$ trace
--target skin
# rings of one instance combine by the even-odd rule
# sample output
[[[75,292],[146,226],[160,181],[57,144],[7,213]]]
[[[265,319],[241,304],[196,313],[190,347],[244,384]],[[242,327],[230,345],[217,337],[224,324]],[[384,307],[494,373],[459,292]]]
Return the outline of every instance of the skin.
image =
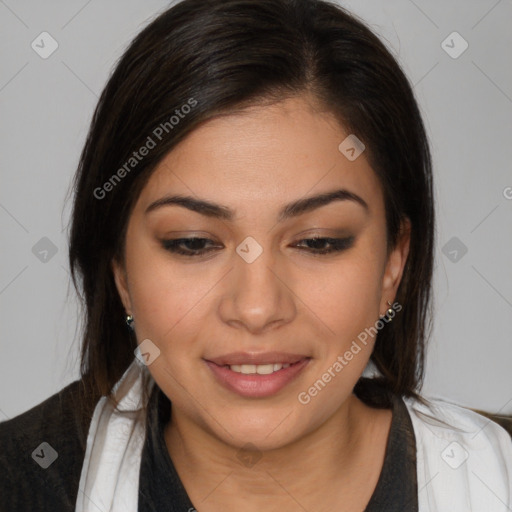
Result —
[[[379,182],[363,154],[351,162],[337,148],[348,134],[330,113],[321,111],[310,96],[298,96],[270,106],[253,107],[239,114],[216,118],[201,125],[168,154],[143,188],[128,222],[124,260],[112,264],[119,293],[127,312],[133,315],[138,342],[148,338],[160,349],[160,354],[148,368],[160,388],[172,401],[172,417],[164,432],[167,447],[190,498],[199,511],[242,510],[249,511],[304,511],[363,510],[373,493],[382,468],[391,421],[391,410],[376,410],[362,403],[351,391],[370,359],[373,339],[305,406],[298,401],[298,393],[308,390],[366,328],[374,324],[394,300],[409,250],[409,225],[405,223],[397,246],[387,253],[384,200]],[[204,360],[236,351],[256,352],[283,351],[312,357],[305,369],[281,391],[267,398],[244,398],[220,385]],[[278,223],[277,214],[283,205],[295,200],[340,188],[346,189],[360,196],[368,205],[368,210],[353,200],[340,200]],[[224,205],[237,213],[232,221],[211,218],[180,206],[164,206],[145,213],[147,206],[169,193],[189,195]],[[195,236],[213,240],[205,246],[181,245],[185,249],[217,247],[202,257],[189,257],[170,253],[160,240]],[[299,241],[313,237],[356,237],[352,246],[340,252],[314,256],[309,245]],[[249,235],[264,249],[256,260],[249,264],[234,250]],[[256,463],[243,463],[243,456],[255,456]],[[248,441],[257,451],[247,452]]]

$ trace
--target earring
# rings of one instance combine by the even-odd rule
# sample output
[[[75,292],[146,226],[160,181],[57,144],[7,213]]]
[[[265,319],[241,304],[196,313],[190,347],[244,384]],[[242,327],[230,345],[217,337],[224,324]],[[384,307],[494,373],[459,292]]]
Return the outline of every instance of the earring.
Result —
[[[133,329],[133,325],[134,319],[132,315],[130,314],[126,316],[126,322],[128,326],[132,331]]]
[[[383,315],[379,317],[380,319],[385,321],[387,323],[391,322],[393,319],[395,315],[395,311],[392,309],[392,305],[388,300],[387,303],[390,306]]]

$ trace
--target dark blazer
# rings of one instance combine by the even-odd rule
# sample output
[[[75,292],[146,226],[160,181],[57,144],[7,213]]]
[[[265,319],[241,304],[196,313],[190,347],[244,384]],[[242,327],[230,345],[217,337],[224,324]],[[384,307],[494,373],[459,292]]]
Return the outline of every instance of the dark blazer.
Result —
[[[82,465],[85,454],[88,431],[94,409],[93,402],[88,408],[80,399],[82,388],[81,381],[77,380],[33,408],[12,419],[0,423],[0,512],[47,511],[57,512],[74,511],[76,502]],[[47,442],[51,448],[40,445]],[[56,451],[57,458],[47,466],[55,456]]]

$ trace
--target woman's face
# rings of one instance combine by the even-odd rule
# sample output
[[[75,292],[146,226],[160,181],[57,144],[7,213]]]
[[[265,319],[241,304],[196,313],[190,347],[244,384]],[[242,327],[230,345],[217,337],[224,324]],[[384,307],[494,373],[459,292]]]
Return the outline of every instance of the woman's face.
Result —
[[[388,256],[386,249],[386,225],[382,190],[363,152],[354,160],[338,148],[348,135],[330,114],[316,112],[303,96],[206,122],[180,143],[158,166],[140,195],[128,223],[124,265],[114,264],[116,283],[127,312],[133,314],[137,340],[150,352],[148,370],[173,404],[173,418],[184,420],[232,446],[243,446],[249,441],[261,449],[277,448],[310,433],[342,409],[370,358],[374,337],[360,335],[377,322],[393,302],[407,256],[408,245],[406,235]],[[337,191],[336,198],[311,200]],[[188,198],[177,204],[172,197]]]

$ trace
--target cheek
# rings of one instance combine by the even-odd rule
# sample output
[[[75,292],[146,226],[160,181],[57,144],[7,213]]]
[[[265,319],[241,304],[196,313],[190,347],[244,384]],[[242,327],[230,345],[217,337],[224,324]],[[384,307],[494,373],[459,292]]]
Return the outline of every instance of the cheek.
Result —
[[[153,267],[144,278],[142,271],[139,279],[135,281],[133,286],[134,316],[136,315],[138,329],[137,333],[149,338],[153,338],[163,344],[173,339],[182,339],[193,335],[193,331],[201,324],[200,319],[204,314],[204,308],[207,302],[206,296],[211,286],[209,280],[202,275],[201,278],[185,277],[178,272],[173,272],[172,267],[168,268],[164,272],[160,272]]]
[[[131,250],[127,245],[127,270],[130,277],[130,288],[137,335],[140,340],[147,338],[154,340],[162,350],[169,340],[189,339],[200,324],[199,318],[203,315],[208,292],[212,287],[212,277],[199,266],[172,263],[166,253],[150,242],[139,244],[136,250]]]
[[[327,332],[337,341],[332,350],[339,350],[356,338],[358,334],[378,320],[380,303],[381,277],[382,260],[374,255],[379,253],[375,247],[373,254],[361,249],[352,252],[337,265],[327,266],[321,272],[316,272],[307,278],[304,289],[309,290],[304,301],[328,329]]]
[[[312,299],[312,307],[325,325],[329,326],[329,336],[319,338],[318,343],[321,348],[318,353],[319,359],[313,377],[308,384],[310,387],[302,389],[303,395],[312,400],[315,419],[326,418],[332,413],[332,407],[346,399],[364,370],[372,353],[374,340],[372,328],[379,318],[381,263],[381,259],[363,251],[355,251],[352,255],[334,268],[308,283],[308,299]]]

